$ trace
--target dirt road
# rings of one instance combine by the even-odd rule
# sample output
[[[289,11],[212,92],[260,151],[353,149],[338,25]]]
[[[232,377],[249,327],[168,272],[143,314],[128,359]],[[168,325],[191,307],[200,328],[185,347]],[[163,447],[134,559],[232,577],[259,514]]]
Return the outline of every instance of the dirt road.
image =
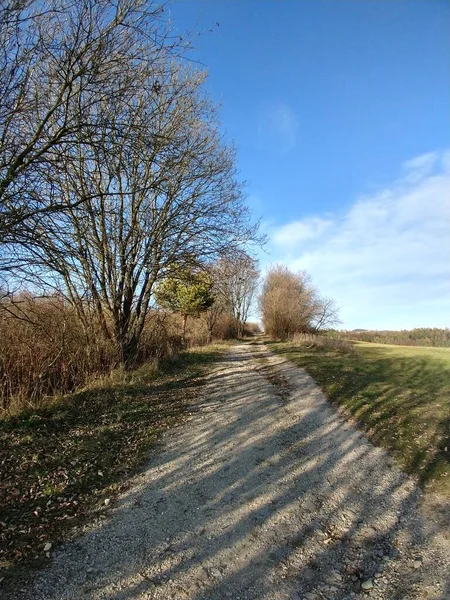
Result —
[[[113,503],[109,518],[90,527],[80,538],[54,551],[50,568],[41,572],[30,587],[17,590],[17,598],[35,600],[103,599],[116,600],[155,599],[255,599],[274,600],[375,598],[387,600],[450,599],[448,538],[420,515],[421,494],[413,482],[400,473],[382,450],[374,448],[360,432],[340,417],[306,373],[270,353],[262,346],[243,345],[232,348],[209,376],[204,395],[190,421],[167,434],[161,451],[136,479],[132,489]]]

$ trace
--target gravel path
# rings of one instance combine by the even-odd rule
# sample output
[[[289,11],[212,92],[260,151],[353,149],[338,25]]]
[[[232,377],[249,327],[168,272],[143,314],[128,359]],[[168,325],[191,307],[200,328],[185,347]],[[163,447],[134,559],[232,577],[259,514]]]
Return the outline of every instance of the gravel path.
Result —
[[[38,573],[31,587],[17,590],[17,599],[42,600],[106,599],[113,600],[158,599],[234,599],[295,600],[368,598],[385,600],[450,599],[450,538],[432,519],[423,519],[421,494],[414,482],[399,472],[382,450],[374,448],[360,432],[340,416],[306,373],[260,346],[240,345],[231,349],[209,376],[208,388],[189,422],[167,433],[162,450],[136,479],[133,488],[114,502],[108,518],[87,528],[82,536],[54,551],[50,567]]]

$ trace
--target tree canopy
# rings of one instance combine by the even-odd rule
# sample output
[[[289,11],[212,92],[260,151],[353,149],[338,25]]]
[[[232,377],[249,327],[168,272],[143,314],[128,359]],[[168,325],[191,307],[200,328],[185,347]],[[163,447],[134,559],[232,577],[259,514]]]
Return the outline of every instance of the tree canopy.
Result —
[[[171,274],[164,279],[158,286],[155,292],[155,298],[160,307],[182,314],[184,320],[183,331],[183,337],[185,337],[185,331],[186,323],[188,316],[197,317],[213,305],[215,298],[212,292],[213,286],[213,282],[210,276],[204,272],[196,272],[186,269],[174,269]]]
[[[274,265],[267,272],[259,299],[259,304],[265,332],[273,336],[281,338],[288,338],[297,333],[308,333],[315,332],[338,323],[338,312],[334,300],[321,296],[317,290],[312,284],[310,276],[305,272],[294,273],[282,265]]]
[[[208,264],[222,256],[263,241],[244,202],[243,187],[236,174],[234,147],[223,140],[214,104],[204,95],[205,74],[186,61],[186,45],[180,36],[173,36],[159,9],[148,0],[85,0],[78,4],[63,0],[33,0],[1,8],[0,63],[2,95],[0,106],[0,219],[0,270],[3,274],[3,288],[21,281],[44,294],[60,294],[73,306],[88,338],[100,335],[114,343],[122,363],[131,365],[137,354],[144,323],[159,284],[175,266],[186,269],[193,263]]]

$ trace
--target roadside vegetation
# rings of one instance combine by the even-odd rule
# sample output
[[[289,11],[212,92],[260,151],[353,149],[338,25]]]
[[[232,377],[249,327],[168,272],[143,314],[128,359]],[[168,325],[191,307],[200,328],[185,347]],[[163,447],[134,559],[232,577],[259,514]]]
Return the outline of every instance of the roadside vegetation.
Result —
[[[4,300],[0,305],[0,419],[23,410],[39,409],[52,404],[56,397],[74,392],[120,368],[120,364],[114,344],[100,336],[87,342],[82,328],[72,307],[62,297],[39,298],[23,295],[12,302]],[[190,315],[186,322],[182,314],[154,309],[148,312],[141,338],[136,362],[139,366],[150,362],[154,365],[172,358],[184,349],[205,345],[213,340],[224,340],[236,338],[238,326],[224,297],[215,296],[213,305],[206,311],[195,316]],[[245,323],[246,330],[253,325]]]
[[[288,342],[270,341],[269,345],[272,350],[285,356],[308,371],[332,402],[344,408],[348,415],[362,428],[367,431],[372,440],[388,449],[401,466],[409,473],[416,475],[422,485],[446,495],[450,496],[450,350],[443,348],[422,348],[347,341],[306,335],[301,335]]]
[[[389,344],[409,346],[442,347],[450,347],[450,329],[446,328],[417,328],[410,330],[388,330],[376,331],[364,330],[342,331],[331,331],[330,336],[358,341],[362,341]]]
[[[338,310],[333,299],[322,296],[312,282],[310,275],[304,271],[294,272],[283,265],[276,265],[270,267],[264,279],[259,299],[259,307],[265,333],[275,338],[288,339],[297,334],[312,334],[333,326],[339,323]]]
[[[60,539],[93,514],[143,461],[163,430],[181,421],[198,394],[201,376],[220,351],[210,342],[233,338],[246,332],[248,311],[260,272],[252,254],[265,242],[246,204],[242,183],[237,174],[235,149],[222,135],[217,109],[205,91],[206,74],[189,59],[195,36],[173,31],[164,7],[147,0],[34,0],[0,4],[0,537],[2,569],[44,557],[46,545]]]
[[[158,364],[150,362],[131,372],[118,371],[72,396],[61,398],[39,409],[24,411],[0,420],[0,455],[1,475],[0,500],[0,578],[12,572],[19,577],[18,567],[32,563],[39,564],[46,559],[45,545],[58,542],[74,533],[86,520],[100,517],[116,493],[126,487],[129,476],[148,460],[149,452],[155,447],[162,432],[187,418],[200,392],[202,377],[227,346],[223,344],[191,349]]]
[[[148,0],[87,0],[79,4],[64,0],[31,0],[27,2],[3,3],[0,7],[0,397],[3,413],[44,406],[56,394],[70,393],[119,367],[129,371],[149,360],[161,360],[199,341],[200,335],[189,336],[189,321],[208,320],[204,342],[230,335],[222,325],[225,313],[234,335],[242,335],[258,271],[252,252],[265,242],[246,205],[242,182],[237,177],[235,148],[222,135],[216,107],[205,91],[206,72],[194,67],[190,54],[195,35],[173,32],[164,8]],[[228,269],[229,284],[224,295],[224,267],[229,264],[241,265],[237,277]],[[239,284],[250,283],[241,296],[234,294]]]

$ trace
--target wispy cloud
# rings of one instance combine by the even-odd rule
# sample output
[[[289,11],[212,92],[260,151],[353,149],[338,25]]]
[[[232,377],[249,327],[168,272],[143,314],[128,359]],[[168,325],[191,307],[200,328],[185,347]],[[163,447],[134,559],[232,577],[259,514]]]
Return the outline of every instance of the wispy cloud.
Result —
[[[272,230],[273,259],[287,264],[292,268],[309,270],[320,289],[338,300],[345,326],[388,328],[432,325],[450,326],[450,152],[440,153],[435,152],[417,157],[403,165],[401,177],[375,194],[359,198],[344,214],[333,217],[319,215],[288,223]]]
[[[278,102],[265,107],[260,111],[257,126],[258,138],[261,143],[269,148],[275,153],[287,153],[296,146],[299,127],[298,119],[293,109],[288,105],[282,102]]]
[[[276,229],[273,234],[272,239],[277,246],[284,247],[290,250],[296,248],[303,243],[321,237],[333,224],[332,220],[319,217],[312,217],[301,220],[295,221],[286,224]]]
[[[404,179],[411,183],[414,183],[419,181],[432,173],[439,158],[439,154],[436,152],[431,152],[419,156],[407,161],[403,165]]]

